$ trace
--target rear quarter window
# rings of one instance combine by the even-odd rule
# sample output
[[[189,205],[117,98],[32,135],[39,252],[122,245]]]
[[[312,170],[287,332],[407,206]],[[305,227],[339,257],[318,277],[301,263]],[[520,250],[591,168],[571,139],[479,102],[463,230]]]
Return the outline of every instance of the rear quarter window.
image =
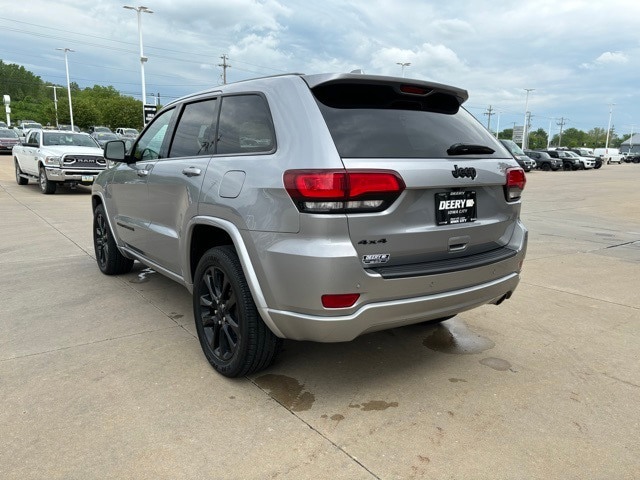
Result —
[[[265,97],[255,94],[223,96],[220,112],[216,153],[221,154],[269,153],[275,149],[275,136],[270,112]]]

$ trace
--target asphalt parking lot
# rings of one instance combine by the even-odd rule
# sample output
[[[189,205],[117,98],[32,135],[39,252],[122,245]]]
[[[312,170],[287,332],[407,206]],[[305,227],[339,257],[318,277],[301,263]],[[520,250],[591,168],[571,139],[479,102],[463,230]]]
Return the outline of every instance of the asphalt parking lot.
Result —
[[[139,265],[122,277],[102,276],[94,261],[89,190],[60,188],[55,195],[42,195],[37,185],[17,186],[11,156],[2,155],[0,164],[0,479],[186,478],[201,479],[487,479],[640,479],[640,292],[640,165],[607,165],[595,171],[529,173],[522,215],[531,235],[521,284],[511,300],[465,313],[436,327],[419,325],[370,334],[344,344],[287,343],[274,367],[247,378],[231,380],[216,374],[205,360],[196,337],[189,294],[184,288]]]

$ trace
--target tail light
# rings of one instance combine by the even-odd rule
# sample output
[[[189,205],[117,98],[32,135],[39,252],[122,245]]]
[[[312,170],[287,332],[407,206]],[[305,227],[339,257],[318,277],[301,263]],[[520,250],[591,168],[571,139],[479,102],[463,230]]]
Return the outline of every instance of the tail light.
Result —
[[[396,200],[406,187],[398,172],[386,170],[287,170],[283,177],[285,188],[300,211],[306,213],[354,213],[375,212],[384,210]]]
[[[507,201],[514,201],[519,200],[526,183],[526,178],[524,170],[521,168],[508,168],[506,171],[506,175],[505,196]]]

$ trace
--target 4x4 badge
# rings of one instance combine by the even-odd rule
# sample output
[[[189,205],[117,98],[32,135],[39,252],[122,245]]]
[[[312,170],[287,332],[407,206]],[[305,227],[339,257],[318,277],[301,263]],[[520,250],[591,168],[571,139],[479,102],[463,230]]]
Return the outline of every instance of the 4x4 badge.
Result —
[[[462,168],[458,168],[458,166],[454,164],[454,170],[452,170],[452,174],[454,178],[470,177],[471,179],[475,179],[477,175],[476,169],[472,167]]]
[[[369,255],[364,255],[362,258],[362,262],[365,264],[381,264],[386,263],[388,262],[390,258],[390,254],[367,254]]]

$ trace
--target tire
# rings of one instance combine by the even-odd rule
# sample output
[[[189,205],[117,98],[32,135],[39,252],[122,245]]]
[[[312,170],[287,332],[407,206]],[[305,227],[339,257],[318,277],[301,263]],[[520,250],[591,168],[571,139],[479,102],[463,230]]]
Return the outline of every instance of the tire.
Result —
[[[546,163],[543,163],[541,169],[544,171],[550,171],[551,169],[551,168],[550,164]]]
[[[132,268],[134,261],[125,257],[120,253],[108,223],[106,213],[102,204],[100,204],[94,209],[93,228],[93,233],[94,249],[97,263],[101,272],[107,275],[114,275],[128,273]]]
[[[20,174],[22,173],[18,163],[14,158],[15,171],[16,177],[16,181],[18,185],[27,185],[28,183],[28,179],[21,176]]]
[[[54,182],[48,180],[44,167],[40,167],[38,180],[42,193],[47,194],[54,194],[57,188],[57,184]]]
[[[235,251],[232,246],[219,246],[208,250],[199,261],[194,280],[193,297],[194,317],[199,340],[206,358],[217,372],[227,377],[238,377],[250,374],[266,368],[273,363],[281,347],[282,341],[271,332],[260,317],[243,273],[242,267]]]

